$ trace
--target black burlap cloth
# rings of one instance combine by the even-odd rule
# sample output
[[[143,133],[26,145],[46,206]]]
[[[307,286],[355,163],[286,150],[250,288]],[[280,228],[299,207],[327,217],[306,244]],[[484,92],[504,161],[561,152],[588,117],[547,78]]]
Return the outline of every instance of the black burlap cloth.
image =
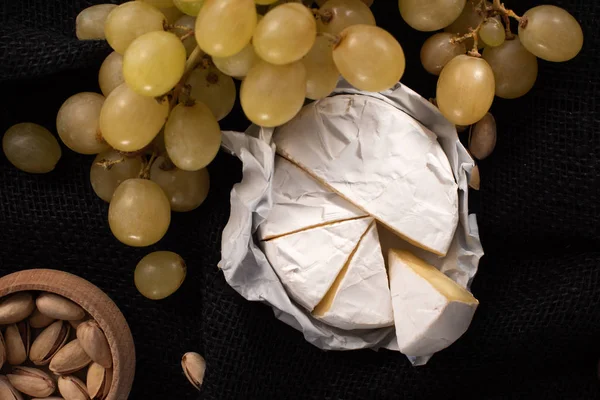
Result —
[[[324,352],[305,342],[300,333],[276,320],[267,306],[246,302],[226,284],[219,269],[221,231],[228,219],[230,189],[241,177],[240,162],[222,153],[209,168],[212,184],[210,196],[200,208],[189,214],[175,214],[167,236],[149,250],[124,247],[111,235],[107,222],[108,205],[95,196],[88,181],[92,157],[75,154],[63,146],[63,156],[54,173],[33,176],[16,170],[0,155],[0,274],[36,267],[62,269],[86,278],[108,293],[126,316],[135,340],[138,363],[131,399],[474,399],[600,399],[596,367],[600,353],[600,121],[598,113],[600,106],[600,3],[590,0],[547,1],[567,9],[581,22],[585,35],[584,49],[574,61],[558,64],[540,62],[540,75],[533,91],[519,100],[496,100],[493,107],[499,132],[497,148],[491,157],[480,164],[482,180],[481,191],[471,196],[471,208],[477,211],[485,255],[471,290],[481,303],[469,332],[452,347],[434,356],[427,366],[414,369],[402,355],[390,351]],[[0,134],[15,122],[38,122],[55,132],[55,116],[64,99],[80,91],[98,91],[96,76],[100,63],[110,50],[104,42],[78,42],[73,32],[77,12],[99,1],[61,0],[2,0],[0,34]],[[188,277],[179,292],[159,303],[142,298],[133,285],[133,270],[139,259],[151,250],[177,251],[188,261]],[[409,62],[402,82],[427,97],[434,96],[436,80],[420,67],[419,47],[428,35],[411,30],[400,18],[396,0],[376,0],[373,9],[379,25],[393,33],[403,45]],[[185,351],[198,351],[208,360],[204,388],[198,395],[180,371],[180,358]],[[248,123],[238,107],[222,124],[223,129],[244,130]],[[507,6],[520,13],[541,2],[506,0]]]

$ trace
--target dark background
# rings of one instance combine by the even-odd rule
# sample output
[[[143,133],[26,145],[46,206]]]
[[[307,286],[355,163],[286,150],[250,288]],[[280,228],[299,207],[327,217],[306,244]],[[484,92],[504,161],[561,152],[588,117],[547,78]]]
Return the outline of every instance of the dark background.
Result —
[[[389,351],[323,352],[304,341],[300,333],[276,320],[267,306],[248,303],[227,286],[218,268],[221,231],[228,218],[230,189],[241,177],[239,161],[222,153],[209,168],[212,182],[211,195],[200,208],[189,214],[174,214],[169,232],[159,244],[142,250],[126,247],[113,238],[107,225],[107,205],[93,194],[88,177],[92,157],[75,154],[63,146],[63,156],[54,173],[36,176],[18,171],[0,154],[0,274],[36,267],[61,269],[80,275],[106,291],[123,311],[135,338],[138,365],[131,399],[433,399],[437,398],[512,399],[600,399],[596,367],[600,353],[600,183],[598,177],[600,142],[598,107],[600,3],[590,0],[545,1],[568,9],[581,23],[585,34],[584,50],[575,60],[560,64],[540,62],[540,75],[533,91],[517,101],[496,100],[493,109],[500,130],[495,154],[481,164],[481,192],[472,196],[471,205],[477,211],[485,254],[472,289],[482,303],[467,334],[450,348],[435,356],[426,367],[412,368],[403,356]],[[59,107],[68,96],[83,91],[99,91],[96,80],[99,64],[110,51],[105,43],[78,42],[73,33],[76,13],[97,1],[1,0],[0,37],[0,133],[16,122],[38,122],[55,132],[54,120]],[[188,261],[188,277],[180,290],[169,299],[157,302],[144,299],[133,286],[133,270],[141,256],[158,249],[178,252]],[[396,0],[376,0],[373,9],[379,25],[396,35],[404,48],[409,62],[402,82],[428,98],[434,94],[436,80],[422,69],[417,55],[427,34],[415,32],[400,19]],[[180,371],[180,356],[187,351],[198,351],[207,359],[207,376],[199,397]],[[248,124],[239,109],[222,122],[222,129],[244,130]],[[507,0],[519,15],[539,1]]]

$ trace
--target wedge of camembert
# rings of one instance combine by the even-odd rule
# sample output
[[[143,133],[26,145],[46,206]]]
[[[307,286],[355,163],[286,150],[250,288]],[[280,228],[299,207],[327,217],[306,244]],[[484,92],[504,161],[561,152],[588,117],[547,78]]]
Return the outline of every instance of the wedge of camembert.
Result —
[[[401,352],[409,356],[423,356],[430,355],[447,347],[453,343],[465,333],[469,326],[479,302],[473,295],[434,267],[407,251],[403,250],[389,250],[389,273],[392,302],[398,344]]]
[[[301,230],[340,221],[367,216],[365,213],[316,181],[316,180],[305,172],[282,157],[276,156],[274,173],[272,181],[272,190],[273,204],[267,220],[258,227],[259,240],[267,240]]]
[[[261,242],[263,250],[273,268],[291,297],[308,310],[312,311],[326,294],[345,265],[367,230],[374,222],[373,218],[367,217],[334,223],[304,230]]]
[[[369,227],[325,296],[312,312],[314,316],[332,326],[347,330],[379,328],[394,325],[390,291],[388,285],[388,278],[379,240],[376,224],[373,222]]]
[[[439,255],[446,255],[458,223],[458,189],[449,161],[437,140],[437,136],[408,115],[382,100],[369,96],[339,95],[315,102],[307,106],[289,123],[278,128],[273,137],[278,153],[303,169],[324,185],[382,223],[408,242]]]

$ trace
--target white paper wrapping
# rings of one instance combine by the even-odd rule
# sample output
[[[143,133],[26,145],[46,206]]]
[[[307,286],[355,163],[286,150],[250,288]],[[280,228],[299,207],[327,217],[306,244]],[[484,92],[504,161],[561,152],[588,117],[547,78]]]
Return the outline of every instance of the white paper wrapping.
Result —
[[[273,203],[271,188],[274,169],[275,148],[272,142],[273,129],[261,128],[253,125],[245,133],[235,132],[223,132],[223,148],[241,159],[243,166],[243,180],[235,185],[231,193],[231,214],[222,236],[222,258],[219,264],[229,285],[248,300],[264,302],[272,307],[277,318],[302,332],[307,341],[324,350],[352,350],[365,348],[398,350],[393,327],[376,329],[347,331],[332,327],[316,319],[290,299],[265,255],[255,243],[255,235],[257,228],[268,216]],[[392,246],[410,249],[435,266],[463,287],[469,287],[477,271],[479,261],[483,254],[475,215],[468,215],[468,181],[474,162],[459,141],[454,125],[448,122],[433,105],[412,90],[400,84],[390,90],[380,93],[360,92],[341,80],[333,95],[344,94],[367,96],[372,99],[373,109],[377,110],[377,104],[383,102],[412,117],[437,135],[438,140],[447,156],[458,186],[459,202],[459,224],[447,254],[442,258],[412,246],[393,237],[388,239]],[[408,357],[414,365],[423,365],[430,357]],[[391,109],[385,105],[379,108],[384,116]],[[362,129],[369,129],[365,124],[369,122],[362,120]],[[387,247],[382,237],[382,247]]]

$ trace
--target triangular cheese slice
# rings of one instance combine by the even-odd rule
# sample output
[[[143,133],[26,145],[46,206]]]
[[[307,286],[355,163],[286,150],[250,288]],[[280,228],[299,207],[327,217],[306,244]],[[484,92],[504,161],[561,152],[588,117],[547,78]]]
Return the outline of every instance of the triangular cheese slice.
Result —
[[[373,223],[361,240],[351,257],[342,270],[326,295],[313,312],[314,316],[330,325],[343,329],[369,329],[390,326],[394,324],[390,291],[388,287],[388,279],[375,222]]]
[[[437,136],[408,115],[384,101],[369,96],[339,95],[309,104],[290,122],[278,128],[273,137],[278,153],[305,170],[320,182],[384,224],[408,242],[439,255],[446,255],[458,223],[458,188],[448,159],[437,140]]]
[[[273,204],[267,220],[259,226],[258,233],[260,240],[267,240],[296,231],[340,221],[367,216],[365,213],[319,183],[307,173],[283,158],[277,156],[275,160],[275,167],[272,185]]]
[[[336,223],[302,231],[267,241],[262,242],[263,249],[268,259],[290,296],[311,312],[325,295],[344,266],[373,220],[372,218],[363,218]]]
[[[389,255],[389,271],[393,310],[398,343],[401,353],[410,356],[422,356],[431,355],[447,347],[453,343],[465,333],[469,326],[479,302],[473,295],[434,267],[405,250],[390,250]]]

